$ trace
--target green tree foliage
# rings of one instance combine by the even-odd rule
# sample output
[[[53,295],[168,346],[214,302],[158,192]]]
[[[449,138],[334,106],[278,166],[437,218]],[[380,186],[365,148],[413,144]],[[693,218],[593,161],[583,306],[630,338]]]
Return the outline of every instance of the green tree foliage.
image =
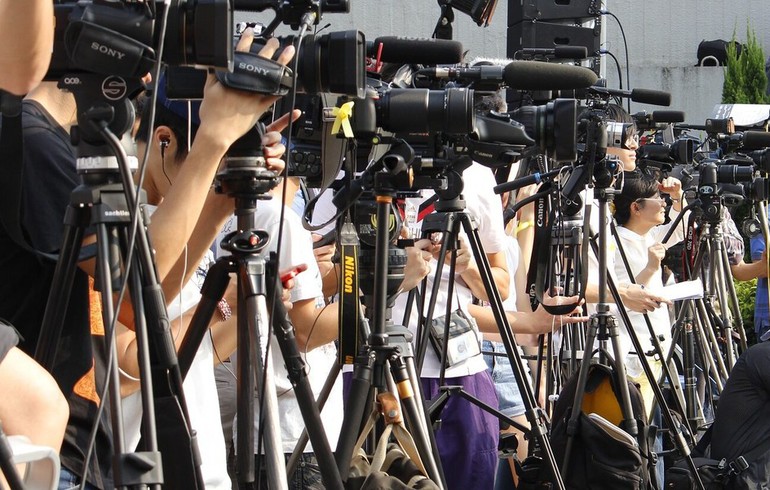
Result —
[[[727,56],[722,96],[722,103],[726,104],[747,103],[744,85],[743,70],[738,58],[735,36],[727,46]]]
[[[768,81],[765,71],[765,58],[763,50],[754,31],[747,25],[747,40],[740,54],[737,53],[737,42],[734,35],[727,48],[727,62],[725,70],[725,77],[723,86],[722,103],[727,104],[762,104],[769,103],[770,99],[766,92]]]
[[[736,281],[735,284],[739,307],[741,316],[747,336],[749,345],[756,343],[754,331],[754,314],[757,283],[756,278],[748,281]]]

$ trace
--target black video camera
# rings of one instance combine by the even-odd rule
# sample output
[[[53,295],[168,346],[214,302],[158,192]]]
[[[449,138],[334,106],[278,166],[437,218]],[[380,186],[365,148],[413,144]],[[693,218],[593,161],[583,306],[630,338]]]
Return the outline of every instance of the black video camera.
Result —
[[[62,2],[54,4],[55,20],[54,45],[50,67],[45,80],[57,80],[68,74],[85,72],[139,79],[148,73],[157,60],[155,47],[160,45],[161,30],[158,21],[165,16],[168,20],[163,41],[163,61],[170,65],[194,65],[231,69],[233,57],[232,34],[233,16],[229,0],[171,0],[165,13],[166,2],[153,1],[139,2],[118,2],[106,0],[80,0],[76,2]]]

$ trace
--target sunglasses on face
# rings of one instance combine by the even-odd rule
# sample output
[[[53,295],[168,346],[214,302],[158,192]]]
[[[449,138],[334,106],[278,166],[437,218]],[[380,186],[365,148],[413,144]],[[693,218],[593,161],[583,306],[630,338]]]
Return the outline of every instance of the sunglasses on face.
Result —
[[[663,206],[667,204],[667,199],[663,197],[659,196],[654,196],[656,197],[644,198],[640,198],[635,200],[634,202],[636,203],[640,203],[644,201],[654,202],[659,204],[659,205]]]

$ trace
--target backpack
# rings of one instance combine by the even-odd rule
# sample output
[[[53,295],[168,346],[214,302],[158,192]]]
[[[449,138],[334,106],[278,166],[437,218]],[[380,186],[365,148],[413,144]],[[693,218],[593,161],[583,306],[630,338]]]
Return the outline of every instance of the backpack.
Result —
[[[650,438],[651,428],[645,422],[643,401],[638,388],[628,380],[633,415],[640,435],[636,440],[617,426],[623,416],[620,409],[617,380],[611,369],[604,365],[593,364],[589,368],[582,410],[578,418],[578,428],[573,440],[571,456],[565,473],[564,458],[568,438],[567,427],[571,417],[576,389],[578,373],[574,374],[566,383],[554,407],[552,428],[550,440],[556,462],[563,475],[567,474],[564,482],[567,489],[614,490],[618,488],[644,490],[654,487],[653,468],[657,457],[651,450]],[[520,480],[520,488],[542,488],[542,482],[550,480],[549,469],[540,464],[537,471],[532,471],[532,462],[525,461],[523,465],[524,474]]]

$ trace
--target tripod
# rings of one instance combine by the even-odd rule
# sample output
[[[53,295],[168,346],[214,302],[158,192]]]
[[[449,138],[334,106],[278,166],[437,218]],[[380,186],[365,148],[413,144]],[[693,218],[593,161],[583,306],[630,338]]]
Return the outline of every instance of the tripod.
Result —
[[[428,425],[419,382],[413,362],[411,333],[406,328],[393,325],[390,313],[395,297],[399,292],[406,262],[403,250],[390,247],[392,230],[399,230],[397,214],[391,215],[393,198],[405,174],[406,160],[393,149],[359,178],[366,186],[373,187],[376,206],[376,219],[367,220],[376,224],[374,251],[369,248],[361,252],[361,259],[366,279],[360,283],[368,318],[359,320],[361,337],[367,339],[356,359],[352,384],[337,450],[337,462],[340,472],[348,473],[357,436],[366,413],[377,392],[391,391],[398,394],[421,461],[428,477],[445,489],[446,484],[432,431]],[[356,231],[347,223],[340,234],[344,245],[347,236]],[[347,196],[348,203],[357,202],[357,208],[362,206],[358,196]],[[351,293],[357,296],[359,288],[352,288]],[[368,327],[367,319],[372,323],[371,332]]]
[[[76,84],[67,86],[74,78],[65,78],[58,86],[73,91],[78,109],[77,141],[78,169],[84,183],[74,190],[65,216],[63,244],[54,275],[35,356],[39,363],[50,370],[55,364],[57,349],[86,227],[94,226],[96,230],[96,289],[102,292],[102,319],[106,328],[104,350],[109,353],[107,369],[114,458],[113,466],[114,482],[117,487],[151,485],[157,488],[166,479],[170,488],[203,488],[199,466],[195,462],[195,439],[189,424],[173,342],[170,334],[163,296],[157,277],[142,214],[135,217],[138,222],[136,248],[129,251],[129,226],[138,200],[132,181],[126,155],[119,137],[127,133],[133,123],[133,109],[128,96],[141,88],[141,80],[128,79],[126,89],[119,100],[107,98],[100,90],[105,77],[87,74],[75,77]],[[126,453],[123,431],[117,358],[115,354],[114,331],[108,328],[114,321],[113,292],[128,279],[133,308],[138,348],[144,418],[142,428],[146,452]],[[166,423],[159,427],[155,425],[156,407]],[[121,256],[127,270],[134,270],[128,277],[121,274]],[[165,450],[162,471],[159,442]]]
[[[237,458],[238,481],[242,488],[252,488],[257,479],[254,455],[254,393],[257,386],[264,407],[260,412],[269,488],[288,488],[287,474],[282,449],[278,405],[269,347],[271,337],[268,323],[272,322],[276,341],[280,349],[327,488],[342,489],[342,484],[309,382],[285,308],[280,300],[271,303],[272,318],[268,319],[268,298],[275,298],[277,276],[262,256],[270,240],[266,231],[257,229],[256,210],[258,200],[270,198],[266,193],[277,184],[276,174],[266,169],[260,144],[262,129],[261,125],[239,139],[228,152],[225,169],[217,175],[217,192],[224,193],[234,198],[238,230],[227,235],[222,243],[222,248],[231,252],[229,256],[220,257],[208,272],[201,291],[202,297],[180,348],[180,365],[183,374],[187,372],[233,273],[237,274],[238,288],[238,329]]]
[[[443,233],[440,257],[445,257],[447,252],[458,243],[460,230],[464,230],[469,240],[469,246],[477,265],[496,322],[500,328],[500,335],[508,356],[526,408],[526,415],[531,427],[526,429],[457,387],[444,386],[445,371],[449,342],[449,327],[452,310],[453,280],[456,263],[456,250],[453,249],[449,268],[450,278],[447,293],[448,298],[440,357],[441,371],[439,377],[440,395],[431,405],[430,410],[435,418],[451,395],[459,395],[494,416],[531,434],[537,441],[550,469],[550,476],[558,488],[563,488],[563,483],[546,435],[545,414],[537,407],[532,390],[527,381],[522,362],[512,334],[510,325],[503,309],[502,299],[495,285],[490,265],[481,243],[476,222],[465,210],[465,203],[461,196],[463,182],[460,173],[473,163],[467,156],[453,161],[447,174],[447,188],[437,192],[436,213],[428,215],[423,222],[422,231],[424,235],[436,232]],[[438,261],[427,311],[422,317],[423,323],[419,326],[416,363],[420,372],[424,361],[434,312],[442,277],[443,261]],[[421,297],[421,311],[425,311],[425,293]]]
[[[691,428],[695,431],[705,423],[702,411],[698,411],[699,402],[698,383],[695,366],[697,352],[703,365],[703,374],[708,384],[710,379],[715,385],[717,392],[721,392],[735,358],[735,345],[732,338],[730,311],[725,292],[732,297],[736,293],[731,277],[726,274],[730,264],[723,241],[721,207],[703,207],[704,201],[690,205],[697,211],[702,212],[702,233],[700,237],[693,267],[691,271],[687,262],[689,277],[696,277],[701,279],[704,285],[704,298],[685,300],[674,325],[674,342],[681,341],[684,357],[686,415]],[[715,326],[720,327],[724,340],[724,358],[720,351],[719,342],[715,334]],[[702,196],[706,201],[719,204],[719,197]],[[737,309],[732,309],[733,315],[740,315]],[[720,311],[716,313],[715,302],[719,305]],[[711,266],[706,268],[706,256]],[[692,248],[692,238],[688,242]],[[734,306],[738,302],[731,302]]]

